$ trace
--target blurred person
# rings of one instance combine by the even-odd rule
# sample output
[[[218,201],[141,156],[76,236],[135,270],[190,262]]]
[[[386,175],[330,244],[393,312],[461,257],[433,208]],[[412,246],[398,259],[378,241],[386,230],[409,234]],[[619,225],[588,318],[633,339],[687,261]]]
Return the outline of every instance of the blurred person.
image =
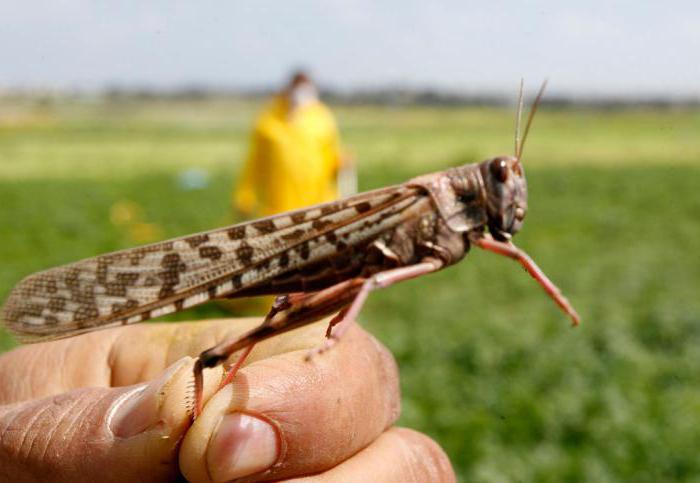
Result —
[[[341,154],[339,136],[335,120],[331,112],[319,99],[316,85],[306,73],[299,71],[294,73],[286,87],[268,103],[256,121],[252,137],[250,151],[240,179],[232,194],[234,210],[241,219],[257,218],[332,200],[339,197],[337,178],[343,167],[349,167],[350,163],[344,162]]]
[[[356,180],[354,168],[349,158],[342,158],[338,129],[333,115],[327,106],[320,101],[316,85],[305,72],[297,71],[291,77],[286,87],[271,99],[257,119],[252,134],[250,150],[239,181],[232,192],[233,211],[239,221],[263,217],[337,199],[340,195],[339,180],[344,188],[342,195],[347,196],[356,192]],[[220,301],[222,305],[237,315],[265,313],[273,301],[273,296]]]

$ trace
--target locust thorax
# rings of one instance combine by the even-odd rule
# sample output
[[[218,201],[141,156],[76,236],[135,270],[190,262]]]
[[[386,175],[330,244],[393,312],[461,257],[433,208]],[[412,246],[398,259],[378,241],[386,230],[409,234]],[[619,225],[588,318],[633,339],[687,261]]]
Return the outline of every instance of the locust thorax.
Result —
[[[487,227],[495,239],[502,241],[506,240],[520,229],[527,209],[527,191],[523,170],[517,158],[504,156],[491,159],[478,163],[468,164],[442,172],[425,175],[413,179],[407,184],[420,186],[429,192],[441,217],[453,232],[466,233],[483,230]]]
[[[527,210],[527,186],[522,166],[517,158],[508,156],[503,156],[487,160],[479,163],[479,169],[483,182],[489,231],[494,238],[501,241],[507,240],[521,229]]]

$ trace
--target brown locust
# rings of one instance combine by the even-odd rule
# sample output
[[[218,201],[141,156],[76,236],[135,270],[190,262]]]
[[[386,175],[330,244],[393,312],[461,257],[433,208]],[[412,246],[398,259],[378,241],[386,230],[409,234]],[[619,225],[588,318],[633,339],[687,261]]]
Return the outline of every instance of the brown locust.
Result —
[[[244,350],[221,383],[227,384],[256,342],[337,313],[330,321],[326,342],[315,351],[322,352],[338,340],[358,314],[370,291],[439,270],[460,261],[473,245],[517,260],[577,325],[580,318],[564,296],[524,252],[511,243],[511,237],[521,229],[527,210],[527,185],[520,160],[525,139],[545,87],[544,83],[532,107],[521,142],[519,132],[522,105],[522,84],[516,126],[515,156],[502,156],[414,178],[403,184],[362,193],[348,198],[258,220],[90,258],[28,276],[14,288],[4,306],[1,320],[21,339],[35,341],[67,337],[102,328],[135,323],[186,309],[213,299],[279,294],[263,323],[246,334],[202,352],[195,366],[195,415],[202,410],[202,369],[224,362],[236,351]]]

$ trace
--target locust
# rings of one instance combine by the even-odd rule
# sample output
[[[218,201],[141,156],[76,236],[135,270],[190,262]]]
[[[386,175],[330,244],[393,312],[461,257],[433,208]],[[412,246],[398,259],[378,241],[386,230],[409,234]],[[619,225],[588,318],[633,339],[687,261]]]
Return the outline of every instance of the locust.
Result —
[[[39,341],[68,337],[102,328],[132,324],[176,312],[216,299],[277,294],[271,309],[260,325],[239,337],[225,341],[201,353],[194,366],[194,416],[202,412],[202,370],[224,363],[236,352],[240,354],[221,381],[221,387],[229,382],[257,342],[332,315],[324,343],[308,355],[310,357],[329,349],[340,340],[356,318],[371,291],[446,268],[463,259],[472,246],[517,260],[577,326],[580,318],[567,299],[526,253],[512,243],[512,236],[521,229],[527,210],[527,185],[521,160],[523,147],[545,87],[544,82],[534,101],[521,140],[520,133],[523,99],[521,83],[516,119],[514,156],[501,156],[410,179],[405,183],[282,214],[90,258],[27,276],[12,290],[1,312],[6,327],[24,341]]]

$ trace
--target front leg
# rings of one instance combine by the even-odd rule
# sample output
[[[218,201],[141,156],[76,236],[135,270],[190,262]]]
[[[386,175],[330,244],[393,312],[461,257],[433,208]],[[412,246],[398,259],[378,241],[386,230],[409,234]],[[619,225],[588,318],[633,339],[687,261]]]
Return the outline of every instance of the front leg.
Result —
[[[539,284],[564,312],[571,317],[573,325],[576,326],[581,322],[579,316],[568,300],[555,285],[526,253],[511,242],[501,242],[494,239],[488,234],[471,237],[472,242],[481,248],[488,251],[511,258],[519,262],[523,267]]]

